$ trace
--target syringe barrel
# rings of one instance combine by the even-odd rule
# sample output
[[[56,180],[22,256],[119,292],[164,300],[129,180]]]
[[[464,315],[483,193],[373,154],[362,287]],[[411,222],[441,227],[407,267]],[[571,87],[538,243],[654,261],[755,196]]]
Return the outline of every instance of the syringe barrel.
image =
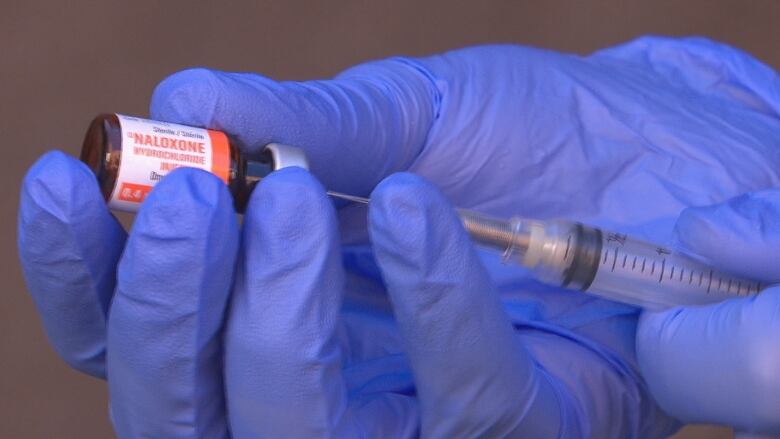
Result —
[[[660,309],[685,305],[700,305],[722,301],[730,298],[751,296],[759,293],[765,287],[759,282],[742,278],[720,271],[694,260],[687,256],[654,244],[634,239],[618,233],[604,233],[599,268],[593,282],[587,291],[610,299],[624,302],[650,309]]]
[[[555,221],[551,222],[531,222],[529,227],[530,233],[529,246],[520,263],[530,268],[539,279],[548,283],[589,292],[605,298],[643,307],[649,309],[662,309],[675,306],[704,304],[721,301],[730,298],[757,294],[764,288],[760,283],[725,274],[683,255],[654,244],[631,238],[623,234],[604,231],[572,222]]]

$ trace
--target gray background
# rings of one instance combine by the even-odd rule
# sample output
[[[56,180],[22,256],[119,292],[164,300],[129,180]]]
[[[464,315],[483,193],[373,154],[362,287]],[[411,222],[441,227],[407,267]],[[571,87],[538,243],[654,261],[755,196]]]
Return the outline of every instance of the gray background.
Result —
[[[43,152],[56,147],[76,155],[88,121],[100,111],[117,111],[140,115],[147,114],[148,99],[155,84],[170,73],[186,67],[200,65],[229,70],[258,71],[278,79],[301,79],[327,77],[359,61],[398,54],[421,55],[477,43],[510,42],[584,53],[647,33],[674,35],[706,35],[748,50],[774,67],[780,67],[780,2],[771,0],[623,1],[442,1],[403,0],[365,1],[244,1],[222,2],[160,1],[0,1],[0,136],[6,169],[0,174],[2,239],[0,272],[5,283],[0,298],[0,438],[111,438],[104,383],[69,370],[49,349],[30,298],[26,294],[16,256],[15,229],[19,184],[25,170]],[[687,430],[678,437],[731,437],[727,430],[704,427]]]

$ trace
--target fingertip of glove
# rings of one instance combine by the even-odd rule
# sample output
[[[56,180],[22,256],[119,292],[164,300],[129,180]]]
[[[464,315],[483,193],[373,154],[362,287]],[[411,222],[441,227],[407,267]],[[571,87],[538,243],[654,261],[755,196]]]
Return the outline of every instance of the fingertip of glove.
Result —
[[[712,234],[711,230],[704,231],[705,226],[709,229],[706,221],[704,221],[704,216],[708,208],[695,207],[697,208],[687,208],[681,212],[675,224],[673,237],[675,246],[683,250],[689,251],[693,248],[697,247],[696,242],[702,240],[700,235]]]
[[[322,198],[324,191],[323,187],[317,179],[309,172],[305,169],[297,166],[286,167],[272,173],[262,180],[261,184],[258,186],[257,193],[265,195],[274,194],[280,192],[286,193],[290,191],[300,191],[304,197],[315,197],[318,199]]]
[[[65,222],[75,212],[91,212],[96,207],[105,211],[104,202],[97,189],[95,176],[84,164],[60,151],[52,151],[45,154],[35,162],[24,178],[22,188],[20,213],[23,217],[33,213],[39,209]]]
[[[271,218],[270,225],[276,232],[300,233],[299,228],[317,227],[317,223],[329,227],[331,223],[335,223],[332,204],[326,195],[325,190],[318,180],[306,170],[296,167],[282,169],[271,174],[262,181],[255,190],[251,197],[247,213],[250,223],[256,218]]]
[[[150,114],[152,118],[181,124],[210,127],[221,87],[219,73],[205,68],[191,68],[172,74],[158,84],[153,93],[150,106]]]
[[[439,251],[453,241],[450,233],[460,222],[455,218],[449,203],[437,189],[420,177],[409,173],[400,173],[390,176],[378,185],[371,195],[371,202],[369,210],[369,229],[372,241],[385,251],[392,249],[411,255],[427,249]]]
[[[224,206],[228,202],[229,194],[224,182],[209,172],[194,168],[178,168],[165,177],[155,188],[150,195],[149,201],[153,203],[170,205],[177,204],[184,206],[194,206],[198,209],[213,209]]]
[[[192,168],[180,168],[173,171],[157,184],[141,207],[137,220],[144,227],[187,230],[205,222],[213,221],[217,217],[227,221],[234,216],[232,198],[225,185],[219,178],[203,170]]]
[[[732,199],[725,203],[709,206],[688,208],[681,213],[675,226],[675,246],[684,252],[702,257],[706,262],[733,270],[758,279],[765,279],[775,271],[766,255],[771,255],[780,243],[780,229],[776,228],[780,220],[780,190],[769,190],[745,194]]]
[[[749,236],[756,236],[756,231],[770,233],[775,232],[776,228],[770,226],[780,221],[780,190],[769,190],[758,192],[748,193],[734,198],[725,203],[708,206],[687,208],[681,213],[676,226],[676,234],[679,240],[683,242],[701,239],[703,234],[718,231]]]
[[[423,178],[411,173],[396,173],[385,179],[375,188],[371,195],[371,206],[370,213],[375,216],[383,216],[399,220],[403,220],[406,214],[420,218],[430,215],[439,215],[444,214],[446,210],[443,206],[449,206],[449,203],[441,192],[434,186]],[[411,217],[409,221],[415,221]]]

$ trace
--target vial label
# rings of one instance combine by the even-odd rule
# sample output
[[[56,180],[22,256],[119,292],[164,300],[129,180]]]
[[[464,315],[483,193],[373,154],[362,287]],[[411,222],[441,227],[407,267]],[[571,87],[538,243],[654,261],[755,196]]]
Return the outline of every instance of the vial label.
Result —
[[[116,183],[108,204],[112,208],[135,212],[156,183],[173,170],[180,167],[193,167],[211,172],[227,183],[229,178],[230,154],[228,139],[222,132],[127,116],[117,114],[121,128],[122,146],[121,161]]]

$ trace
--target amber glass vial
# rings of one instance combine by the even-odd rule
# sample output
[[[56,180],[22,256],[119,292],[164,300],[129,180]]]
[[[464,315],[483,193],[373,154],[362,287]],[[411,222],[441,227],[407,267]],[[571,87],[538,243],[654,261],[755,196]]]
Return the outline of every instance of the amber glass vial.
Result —
[[[85,136],[80,158],[94,173],[104,198],[111,209],[133,212],[137,210],[154,185],[169,172],[179,167],[194,167],[209,171],[224,181],[233,196],[235,209],[240,213],[244,212],[250,194],[257,182],[271,171],[271,165],[267,156],[250,161],[243,157],[234,141],[222,132],[114,114],[100,114],[92,121]]]

